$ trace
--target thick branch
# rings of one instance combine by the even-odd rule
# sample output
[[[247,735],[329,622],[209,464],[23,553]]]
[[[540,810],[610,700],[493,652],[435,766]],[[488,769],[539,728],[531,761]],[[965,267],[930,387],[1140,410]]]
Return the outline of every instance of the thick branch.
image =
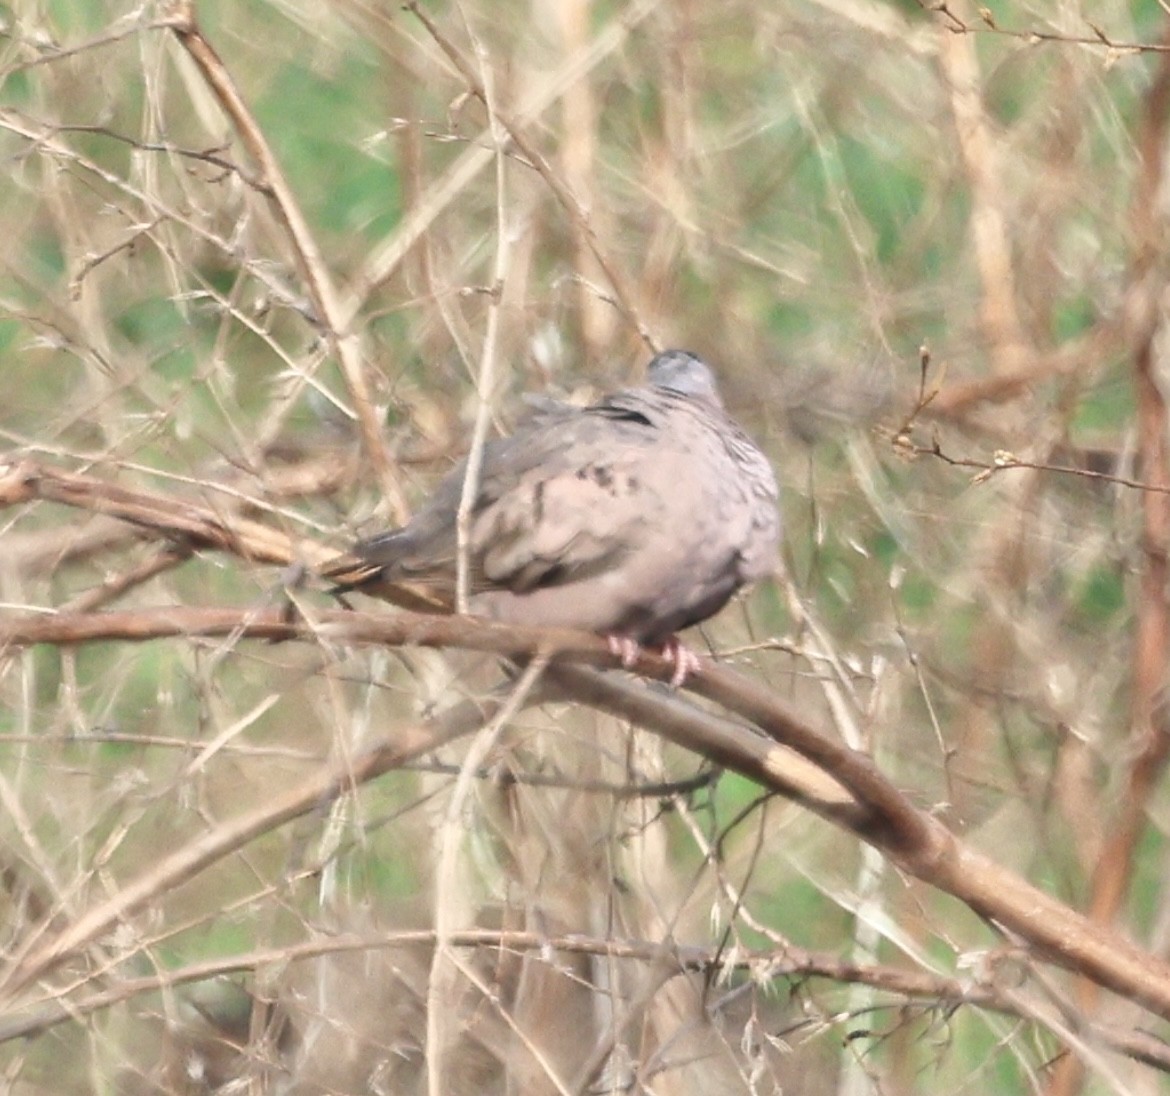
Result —
[[[234,635],[270,639],[321,639],[339,643],[456,646],[519,656],[542,654],[557,660],[547,673],[563,693],[632,720],[798,801],[882,849],[904,870],[950,894],[1029,943],[1053,961],[1170,1019],[1170,965],[1144,952],[1118,934],[1092,922],[963,843],[934,818],[916,807],[863,756],[819,734],[762,686],[726,668],[705,664],[690,686],[752,722],[768,737],[692,706],[676,695],[615,675],[605,675],[565,664],[570,660],[613,666],[614,658],[601,639],[565,630],[518,628],[469,618],[323,612],[311,621],[293,621],[276,611],[197,610],[177,608],[149,612],[63,615],[15,621],[0,628],[0,644],[63,643],[186,635]],[[483,715],[477,708],[474,721],[425,732],[421,745],[404,743],[400,733],[373,746],[350,766],[321,773],[285,795],[186,846],[49,942],[25,954],[8,990],[29,984],[168,887],[187,878],[257,836],[477,725]],[[819,781],[797,778],[775,743],[781,743],[817,766]],[[674,667],[657,656],[645,656],[638,667],[667,679]]]

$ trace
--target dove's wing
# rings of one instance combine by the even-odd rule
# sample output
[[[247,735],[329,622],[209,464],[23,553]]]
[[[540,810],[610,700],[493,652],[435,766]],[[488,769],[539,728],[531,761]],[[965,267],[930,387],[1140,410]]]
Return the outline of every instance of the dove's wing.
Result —
[[[776,483],[767,459],[721,408],[710,370],[695,356],[671,350],[651,363],[649,387],[619,392],[586,409],[550,403],[513,435],[486,444],[470,524],[468,550],[475,610],[518,622],[572,626],[653,641],[715,613],[741,585],[768,574],[776,565],[779,536]],[[456,516],[467,469],[462,464],[448,476],[407,527],[358,544],[352,553],[364,566],[361,576],[434,587],[449,602],[456,571]]]

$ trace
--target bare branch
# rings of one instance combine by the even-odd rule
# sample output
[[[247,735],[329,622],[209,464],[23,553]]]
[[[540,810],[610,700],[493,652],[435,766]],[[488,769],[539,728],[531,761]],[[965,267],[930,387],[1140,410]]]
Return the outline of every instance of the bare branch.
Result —
[[[938,821],[918,809],[878,772],[869,758],[822,737],[763,686],[724,667],[705,665],[688,686],[750,721],[767,737],[713,716],[670,694],[659,694],[630,681],[560,664],[566,658],[610,665],[615,659],[602,640],[565,631],[515,628],[464,618],[362,616],[342,613],[322,613],[310,624],[293,623],[273,611],[252,613],[175,608],[154,613],[114,613],[21,621],[0,631],[0,646],[115,638],[138,640],[173,635],[235,635],[269,639],[316,638],[349,643],[443,645],[550,657],[549,678],[576,699],[623,716],[799,802],[885,851],[899,867],[956,897],[1036,948],[1040,956],[1079,973],[1164,1017],[1170,1017],[1170,966],[1034,887],[959,840]],[[159,893],[270,829],[471,729],[467,707],[457,724],[444,721],[408,745],[399,733],[366,749],[349,766],[315,776],[274,802],[228,823],[179,851],[44,945],[24,956],[8,987],[11,993],[28,984]],[[788,755],[777,753],[774,742],[788,747],[821,770],[815,778],[790,772]],[[644,657],[639,666],[668,679],[674,668],[664,658]]]
[[[238,132],[261,173],[261,189],[269,197],[288,234],[298,267],[315,306],[318,319],[337,355],[350,391],[367,457],[377,472],[395,521],[404,525],[410,513],[396,470],[392,468],[382,441],[381,424],[373,404],[363,362],[359,337],[344,318],[341,303],[323,255],[268,142],[228,70],[196,22],[193,0],[174,0],[167,24],[192,58]]]

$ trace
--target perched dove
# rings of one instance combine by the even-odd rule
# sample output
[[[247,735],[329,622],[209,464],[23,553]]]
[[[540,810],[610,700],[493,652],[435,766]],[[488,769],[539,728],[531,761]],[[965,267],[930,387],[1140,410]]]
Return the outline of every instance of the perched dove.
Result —
[[[716,614],[740,587],[770,574],[777,564],[780,527],[776,478],[764,455],[723,409],[711,369],[692,353],[673,349],[657,355],[648,366],[648,387],[618,391],[585,408],[547,401],[511,435],[485,444],[468,534],[470,611],[514,623],[579,628],[609,637],[613,649],[631,663],[640,644],[658,645],[676,661],[676,682],[697,666],[697,658],[679,645],[674,633]],[[407,526],[359,543],[325,572],[346,588],[388,582],[427,591],[437,604],[452,605],[457,569],[456,516],[466,474],[466,462],[453,470]]]

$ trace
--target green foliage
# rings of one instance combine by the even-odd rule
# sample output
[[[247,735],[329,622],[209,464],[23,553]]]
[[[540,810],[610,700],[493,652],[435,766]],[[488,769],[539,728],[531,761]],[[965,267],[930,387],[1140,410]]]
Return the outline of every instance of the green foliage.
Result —
[[[875,235],[874,254],[877,261],[883,264],[896,262],[909,224],[920,210],[926,194],[926,187],[922,179],[901,164],[896,148],[887,150],[872,142],[867,143],[855,137],[847,137],[840,142],[842,177],[838,180],[830,180],[830,185],[840,186],[854,197]]]
[[[370,57],[362,56],[359,40],[353,40],[344,64],[323,75],[293,63],[280,67],[255,104],[257,117],[265,131],[274,134],[280,161],[315,224],[336,235],[360,234],[371,243],[382,238],[401,216],[401,180],[391,157],[387,156],[390,143],[369,127],[378,117],[365,110],[365,102],[378,78]]]
[[[1133,389],[1128,380],[1119,375],[1097,386],[1086,398],[1078,403],[1073,423],[1075,430],[1088,432],[1115,431],[1131,421],[1134,413]]]
[[[1125,607],[1125,578],[1115,567],[1099,566],[1092,569],[1083,581],[1077,603],[1078,610],[1089,624],[1102,624],[1112,621]]]

